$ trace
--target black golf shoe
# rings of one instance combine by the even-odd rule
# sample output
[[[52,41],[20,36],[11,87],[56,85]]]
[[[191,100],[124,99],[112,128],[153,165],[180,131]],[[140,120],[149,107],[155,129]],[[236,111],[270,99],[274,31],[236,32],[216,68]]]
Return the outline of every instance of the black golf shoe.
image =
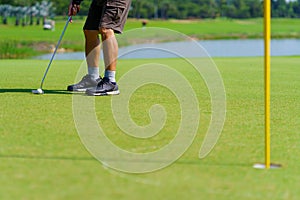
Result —
[[[105,77],[98,83],[97,87],[87,89],[86,92],[87,95],[92,96],[99,96],[112,95],[116,95],[120,94],[118,87],[119,86],[115,83],[109,82],[111,81],[107,78]]]
[[[101,82],[101,78],[100,77],[96,80],[92,79],[90,75],[89,76],[88,74],[84,76],[81,81],[76,84],[71,85],[70,84],[67,88],[68,91],[85,92],[87,89],[96,87],[99,82]]]

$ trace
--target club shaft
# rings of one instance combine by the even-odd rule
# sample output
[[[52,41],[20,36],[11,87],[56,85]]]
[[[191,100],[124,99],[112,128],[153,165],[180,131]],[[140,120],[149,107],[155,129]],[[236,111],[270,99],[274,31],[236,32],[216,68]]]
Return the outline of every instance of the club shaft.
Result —
[[[42,77],[40,88],[42,89],[44,81],[46,77],[51,65],[54,58],[59,47],[63,37],[70,21],[71,21],[72,17],[70,15],[67,21],[61,34],[56,46],[54,51],[52,55],[49,63],[44,74],[43,79]]]

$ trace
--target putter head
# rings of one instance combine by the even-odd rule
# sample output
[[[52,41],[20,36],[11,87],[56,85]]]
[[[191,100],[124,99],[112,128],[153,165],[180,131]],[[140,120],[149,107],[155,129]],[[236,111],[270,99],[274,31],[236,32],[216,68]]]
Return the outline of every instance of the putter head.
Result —
[[[33,90],[32,91],[33,94],[44,94],[44,92],[40,87],[39,89]]]

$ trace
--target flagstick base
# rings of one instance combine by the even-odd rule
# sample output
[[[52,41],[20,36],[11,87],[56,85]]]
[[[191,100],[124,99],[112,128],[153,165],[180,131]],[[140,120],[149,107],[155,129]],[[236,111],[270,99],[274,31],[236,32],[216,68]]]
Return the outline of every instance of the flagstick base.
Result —
[[[266,165],[261,163],[257,163],[253,165],[253,168],[258,169],[266,169]],[[271,162],[270,167],[270,169],[277,169],[282,167],[282,165],[278,164],[272,164]]]

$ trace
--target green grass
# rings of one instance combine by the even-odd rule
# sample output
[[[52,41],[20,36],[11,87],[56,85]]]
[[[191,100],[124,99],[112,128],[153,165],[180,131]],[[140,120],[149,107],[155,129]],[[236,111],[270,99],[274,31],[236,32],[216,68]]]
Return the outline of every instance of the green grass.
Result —
[[[134,66],[145,63],[157,62],[171,66],[180,71],[192,84],[197,95],[201,112],[201,121],[197,136],[193,144],[183,156],[171,166],[156,172],[140,175],[125,174],[106,169],[86,151],[77,134],[72,114],[72,95],[63,91],[68,83],[72,83],[81,61],[54,61],[44,86],[46,95],[34,95],[30,93],[31,89],[37,88],[48,62],[33,60],[1,60],[0,65],[0,179],[0,199],[164,199],[300,199],[299,186],[299,136],[300,122],[298,117],[300,92],[299,78],[300,72],[299,67],[300,57],[273,57],[272,62],[272,96],[271,100],[272,162],[283,164],[283,168],[274,170],[258,170],[251,168],[254,163],[264,161],[264,119],[263,58],[222,58],[214,59],[224,80],[227,98],[227,116],[223,132],[216,146],[209,156],[202,160],[198,160],[198,152],[208,125],[210,117],[209,97],[204,83],[191,68],[185,66],[181,60],[173,59],[149,60],[123,60],[119,62],[118,79]],[[143,125],[150,121],[147,112],[150,106],[158,102],[163,104],[169,113],[167,127],[154,140],[142,141],[123,136],[113,121],[110,109],[111,98],[119,97],[104,97],[96,98],[97,117],[106,130],[111,130],[109,136],[116,144],[133,151],[138,148],[149,151],[152,145],[165,145],[170,139],[178,118],[178,103],[167,89],[151,85],[146,85],[138,90],[132,97],[130,107],[132,117],[138,124]],[[195,81],[202,86],[195,88]],[[154,93],[152,87],[157,88]]]
[[[66,20],[60,20],[56,22],[55,31],[47,31],[43,30],[42,25],[38,26],[35,25],[31,26],[26,26],[24,27],[20,26],[16,27],[11,24],[8,26],[0,25],[1,32],[0,41],[0,45],[3,46],[10,44],[17,44],[13,46],[9,45],[11,47],[7,50],[1,49],[0,52],[0,58],[11,58],[5,55],[8,52],[14,52],[14,49],[26,49],[25,53],[16,53],[14,58],[22,58],[26,57],[29,58],[38,54],[48,53],[56,44],[61,34],[62,30],[65,25]],[[63,39],[62,46],[60,46],[64,48],[73,51],[83,51],[84,45],[84,37],[82,32],[82,28],[83,20],[79,21],[74,21],[74,23],[68,27]],[[28,48],[32,50],[28,52]]]
[[[255,38],[263,36],[263,18],[249,19],[219,19],[191,20],[149,20],[147,27],[160,27],[175,30],[187,35],[196,37],[202,39],[243,38]],[[11,22],[9,26],[1,25],[1,39],[6,40],[6,39],[36,41],[45,41],[56,42],[65,23],[64,19],[59,18],[56,22],[56,31],[44,31],[41,26],[31,26],[21,27],[23,26],[15,27]],[[271,22],[272,33],[273,37],[300,37],[300,32],[297,28],[300,24],[299,20],[295,19],[278,18],[274,18]],[[83,35],[81,31],[84,21],[83,19],[75,18],[73,24],[68,27],[64,41],[74,42],[74,40],[82,39]],[[132,19],[128,19],[125,27],[125,31],[137,28],[141,28],[141,20]]]
[[[174,30],[198,39],[229,39],[252,38],[263,38],[263,18],[258,18],[256,19],[247,19],[243,20],[235,19],[223,19],[187,20],[179,21],[181,20],[150,20],[147,26],[150,27],[159,27]],[[0,49],[0,58],[29,58],[34,55],[49,52],[50,48],[50,45],[55,45],[65,24],[66,19],[59,17],[56,21],[56,31],[44,31],[41,26],[35,26],[37,25],[22,27],[23,26],[15,27],[11,18],[9,22],[10,25],[6,26],[1,24],[0,27],[1,31],[0,42],[1,47],[13,43],[18,43],[18,49],[23,49],[25,50],[16,51],[16,46],[8,50]],[[85,20],[80,18],[75,18],[74,23],[69,26],[62,43],[62,47],[72,51],[84,51],[84,37],[81,30]],[[300,38],[300,32],[298,28],[300,24],[299,19],[280,19],[274,18],[271,23],[272,33],[272,38]],[[129,19],[125,27],[125,31],[131,30],[135,28],[141,28],[141,20]],[[29,47],[31,50],[27,51]],[[6,55],[8,51],[10,54]]]
[[[200,39],[223,39],[258,38],[263,38],[263,18],[249,19],[224,19],[216,18],[218,19],[192,20],[186,20],[181,21],[179,20],[157,21],[149,21],[149,26],[158,27],[164,27],[170,29],[175,30],[190,36]],[[295,19],[281,19],[275,18],[271,20],[272,38],[287,38],[300,37],[300,31],[295,27],[300,24],[299,20]],[[141,22],[132,20],[127,24],[127,28],[139,27]]]

